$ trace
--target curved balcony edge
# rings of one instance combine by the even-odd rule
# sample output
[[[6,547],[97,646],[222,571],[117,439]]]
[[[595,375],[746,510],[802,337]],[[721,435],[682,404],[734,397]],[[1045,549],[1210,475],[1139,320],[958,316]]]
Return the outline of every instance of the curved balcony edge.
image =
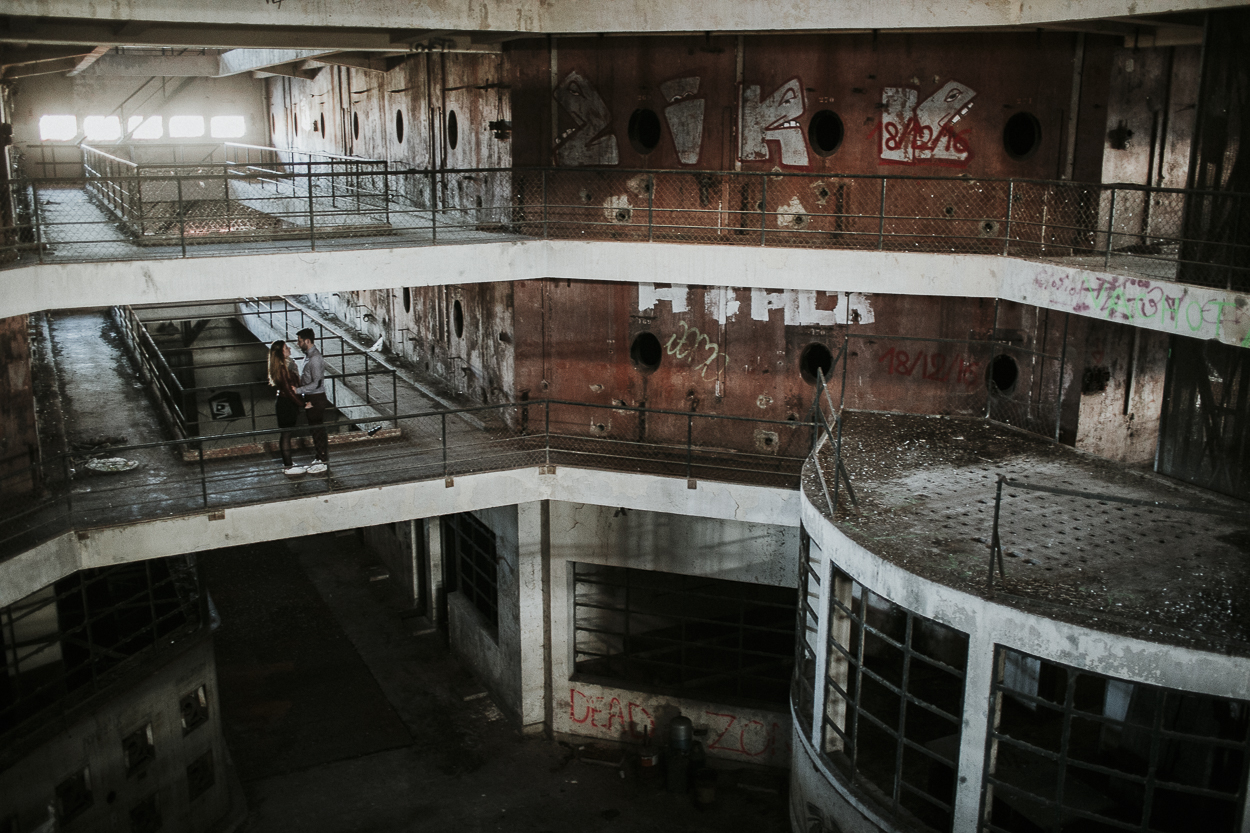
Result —
[[[1250,299],[1231,290],[1214,289],[1056,261],[1030,260],[1012,256],[820,249],[753,248],[708,244],[536,240],[514,240],[403,248],[376,248],[310,252],[258,253],[181,259],[51,263],[0,270],[0,318],[58,308],[190,302],[271,295],[387,289],[402,283],[408,286],[462,284],[547,278],[637,283],[657,275],[683,275],[687,285],[730,286],[756,292],[769,289],[997,299],[1244,347],[1250,347]]]
[[[809,560],[820,583],[816,637],[814,688],[810,715],[802,714],[803,706],[792,691],[791,705],[795,734],[790,810],[793,829],[863,831],[930,830],[906,813],[896,818],[885,808],[859,797],[860,787],[835,769],[823,749],[833,734],[827,734],[830,666],[838,660],[830,634],[831,602],[836,579],[863,588],[855,603],[864,612],[868,593],[892,606],[967,637],[960,725],[955,736],[958,752],[949,829],[960,833],[977,830],[982,816],[991,731],[998,731],[996,702],[1012,696],[1011,684],[1003,682],[1003,655],[1009,654],[1076,674],[1100,675],[1102,680],[1129,688],[1145,686],[1166,696],[1245,699],[1250,671],[1250,659],[1119,635],[1021,610],[923,578],[877,555],[842,532],[804,491],[800,503],[800,525],[810,540]],[[835,613],[854,615],[850,588],[846,590],[846,605]],[[1236,801],[1245,803],[1244,771]],[[1245,808],[1238,806],[1232,812],[1239,819]],[[1034,697],[1036,709],[1043,701]]]

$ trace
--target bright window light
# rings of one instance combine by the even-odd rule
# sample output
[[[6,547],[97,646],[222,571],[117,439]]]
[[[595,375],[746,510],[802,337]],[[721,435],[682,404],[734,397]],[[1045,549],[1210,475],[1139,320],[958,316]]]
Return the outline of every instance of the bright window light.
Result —
[[[131,116],[128,122],[128,128],[131,138],[138,139],[160,139],[163,135],[163,122],[161,116],[154,116],[145,118],[141,116]]]
[[[210,119],[210,130],[212,138],[239,138],[245,136],[245,121],[243,116],[232,115],[230,116],[215,116]]]
[[[169,120],[169,138],[194,138],[203,136],[205,132],[205,125],[203,116],[195,115],[172,116]]]
[[[83,129],[85,137],[88,141],[115,141],[121,138],[121,128],[120,119],[116,116],[89,116],[84,119]]]
[[[68,141],[74,139],[77,134],[77,121],[74,115],[45,115],[40,118],[39,126],[40,130],[40,140],[45,141]]]

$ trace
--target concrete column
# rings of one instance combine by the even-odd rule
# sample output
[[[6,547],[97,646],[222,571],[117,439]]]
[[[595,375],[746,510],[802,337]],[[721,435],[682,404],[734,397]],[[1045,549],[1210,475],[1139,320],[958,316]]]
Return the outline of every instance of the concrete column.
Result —
[[[420,589],[421,585],[421,572],[424,568],[421,559],[421,546],[419,536],[424,535],[424,522],[418,519],[411,519],[408,523],[407,533],[409,548],[409,591],[411,595],[413,609],[417,608],[422,602]],[[427,606],[432,607],[426,599]]]
[[[543,568],[549,553],[546,519],[546,501],[520,503],[517,508],[518,550],[517,568],[520,659],[521,722],[524,731],[542,731],[547,713],[547,693],[549,674],[548,617],[544,614],[549,603]]]
[[[965,691],[958,775],[953,811],[953,830],[978,830],[978,817],[985,760],[987,735],[990,716],[990,693],[994,672],[994,640],[988,628],[971,632],[969,642],[965,681]]]
[[[446,627],[446,589],[443,584],[443,558],[441,534],[441,518],[436,516],[419,521],[424,525],[423,533],[426,537],[427,562],[424,566],[426,570],[426,582],[429,592],[427,615],[432,625]]]

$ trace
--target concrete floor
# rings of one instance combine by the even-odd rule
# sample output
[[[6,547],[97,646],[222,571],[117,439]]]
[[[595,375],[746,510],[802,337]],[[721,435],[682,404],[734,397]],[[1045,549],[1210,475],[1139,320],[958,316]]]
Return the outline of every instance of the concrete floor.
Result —
[[[839,498],[839,527],[865,547],[923,577],[978,595],[985,596],[998,476],[1038,486],[1067,490],[1064,495],[1004,487],[999,527],[1005,576],[995,573],[995,599],[1005,604],[1042,610],[1050,616],[1122,634],[1250,656],[1250,504],[1170,478],[1098,458],[1027,432],[987,420],[846,411],[842,441],[843,458],[859,500],[858,510],[844,514],[845,498]],[[804,478],[808,496],[823,508],[822,489],[809,470]],[[825,472],[832,471],[829,446],[822,450]],[[1115,503],[1116,498],[1138,501],[1137,505]]]
[[[641,778],[631,756],[623,767],[587,761],[596,751],[606,758],[621,752],[603,747],[577,750],[584,741],[521,735],[447,650],[442,633],[406,611],[401,591],[373,554],[354,535],[317,537],[216,551],[200,556],[202,575],[222,619],[215,640],[226,738],[249,805],[243,833],[359,831],[748,831],[789,831],[785,772],[776,770],[721,769],[715,803],[707,808]]]

